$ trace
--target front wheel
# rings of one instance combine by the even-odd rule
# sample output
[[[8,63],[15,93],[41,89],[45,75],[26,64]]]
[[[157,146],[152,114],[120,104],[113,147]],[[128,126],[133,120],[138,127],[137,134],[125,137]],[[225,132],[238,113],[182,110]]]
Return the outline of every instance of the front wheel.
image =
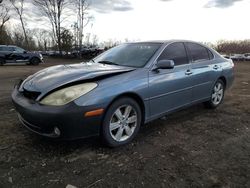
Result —
[[[40,59],[36,57],[35,57],[31,59],[29,64],[34,65],[38,65],[40,63]]]
[[[130,98],[125,97],[119,99],[112,104],[107,111],[105,116],[104,118],[102,130],[102,137],[104,141],[107,145],[111,147],[115,147],[123,145],[128,143],[133,140],[137,133],[138,133],[140,126],[142,117],[141,113],[141,109],[136,101]]]
[[[210,100],[204,103],[206,107],[211,108],[213,109],[218,107],[222,102],[224,98],[225,86],[224,82],[223,81],[219,79],[215,84],[211,93],[212,93],[211,96]]]

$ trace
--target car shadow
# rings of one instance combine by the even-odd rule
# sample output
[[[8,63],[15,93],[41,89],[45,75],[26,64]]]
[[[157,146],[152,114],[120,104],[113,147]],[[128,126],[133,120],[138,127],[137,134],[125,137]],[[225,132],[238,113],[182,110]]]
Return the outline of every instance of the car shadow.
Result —
[[[89,149],[94,150],[105,146],[101,144],[100,139],[98,136],[86,138],[79,139],[73,140],[55,140],[38,136],[32,133],[28,132],[27,135],[28,133],[27,139],[31,140],[31,145],[34,149],[39,151],[42,153],[47,153],[52,152],[56,155],[69,154],[75,151],[76,150],[87,150]]]
[[[204,116],[204,113],[211,112],[213,111],[205,108],[203,104],[198,104],[184,109],[179,110],[171,114],[164,116],[161,118],[155,120],[142,126],[140,131],[137,137],[137,139],[141,140],[148,136],[165,128],[171,129],[171,127],[169,125],[175,126],[177,124],[181,124],[187,121],[191,121],[195,118],[199,116]]]
[[[0,67],[9,66],[25,66],[23,65],[28,66],[30,66],[25,63],[7,63],[5,64],[0,66]]]

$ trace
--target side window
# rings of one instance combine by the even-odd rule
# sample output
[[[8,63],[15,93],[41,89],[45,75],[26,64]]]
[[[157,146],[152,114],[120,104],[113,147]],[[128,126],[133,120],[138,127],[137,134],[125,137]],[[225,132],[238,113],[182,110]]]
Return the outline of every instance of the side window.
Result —
[[[10,47],[4,46],[2,47],[0,48],[2,48],[1,51],[10,51],[9,48]]]
[[[15,51],[15,48],[14,47],[9,47],[8,51],[13,51],[11,52]]]
[[[15,47],[14,50],[19,53],[23,53],[25,50],[21,48],[17,47]]]
[[[188,61],[188,60],[186,51],[183,43],[179,42],[178,43],[174,43],[167,46],[158,59],[159,60],[172,60],[174,61],[176,66],[190,63]]]
[[[12,47],[5,46],[7,47],[2,47],[3,52],[4,51],[8,51],[7,52],[13,51]]]
[[[206,50],[208,50],[209,58],[212,59],[214,58],[214,56],[212,52],[208,49]]]
[[[198,44],[192,43],[187,43],[187,46],[188,48],[193,61],[193,62],[203,60],[208,60],[210,59],[209,54],[207,48],[204,47]]]

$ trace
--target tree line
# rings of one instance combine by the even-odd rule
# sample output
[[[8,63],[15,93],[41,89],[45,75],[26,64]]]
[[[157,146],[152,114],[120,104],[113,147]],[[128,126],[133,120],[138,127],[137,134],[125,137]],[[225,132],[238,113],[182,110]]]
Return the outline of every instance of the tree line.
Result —
[[[215,49],[219,52],[221,53],[230,55],[231,54],[241,54],[250,53],[250,40],[239,40],[231,41],[221,40],[220,42],[219,40],[215,46]]]
[[[13,44],[31,50],[48,50],[50,49],[57,50],[61,53],[63,51],[68,51],[73,47],[80,49],[82,48],[84,41],[88,44],[96,45],[98,42],[98,37],[94,34],[90,43],[90,33],[86,34],[84,33],[84,29],[91,21],[93,17],[89,15],[89,5],[87,0],[0,0],[0,44]],[[250,53],[250,40],[232,41],[221,40],[211,46],[219,52],[225,54],[242,53]],[[42,18],[43,22],[50,26],[45,29],[41,29],[37,28],[28,30],[27,25],[28,20],[26,20],[29,11],[36,12],[36,16]],[[75,20],[71,20],[71,29],[62,27],[64,26],[67,19],[69,12],[75,14]],[[18,20],[20,24],[10,28],[7,25],[11,18]],[[111,47],[120,43],[120,41],[114,41],[110,40],[105,42],[104,46]],[[28,10],[25,7],[25,3],[31,3],[32,10]]]
[[[67,51],[71,49],[73,45],[81,48],[83,45],[84,33],[84,29],[90,22],[92,18],[89,14],[89,5],[86,0],[25,0],[0,0],[0,44],[14,44],[25,48],[31,50],[47,50],[51,47],[60,52]],[[48,29],[41,29],[37,28],[33,29],[27,29],[27,16],[30,15],[28,11],[35,12],[37,17],[43,18],[42,22],[46,21],[47,25],[49,25]],[[68,28],[64,28],[63,26],[67,20],[70,11],[76,13],[75,20],[71,21],[73,24],[71,25],[73,32]],[[6,25],[12,17],[13,18],[20,21],[20,25],[11,28]],[[25,7],[26,3],[33,3],[29,6],[32,6],[32,10],[28,10]],[[93,42],[97,43],[97,36],[93,36]]]

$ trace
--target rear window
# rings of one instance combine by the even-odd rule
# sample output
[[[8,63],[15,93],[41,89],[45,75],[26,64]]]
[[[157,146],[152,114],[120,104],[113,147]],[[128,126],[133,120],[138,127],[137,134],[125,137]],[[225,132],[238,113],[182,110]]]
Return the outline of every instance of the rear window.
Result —
[[[198,44],[194,43],[186,43],[187,47],[188,48],[193,62],[205,60],[207,60],[211,59],[212,56],[213,58],[213,54],[209,54],[209,52],[211,53],[208,49]]]
[[[12,48],[13,47],[1,46],[0,49],[0,51],[13,51]]]
[[[17,47],[13,48],[13,50],[19,53],[23,53],[25,50],[21,48]]]

